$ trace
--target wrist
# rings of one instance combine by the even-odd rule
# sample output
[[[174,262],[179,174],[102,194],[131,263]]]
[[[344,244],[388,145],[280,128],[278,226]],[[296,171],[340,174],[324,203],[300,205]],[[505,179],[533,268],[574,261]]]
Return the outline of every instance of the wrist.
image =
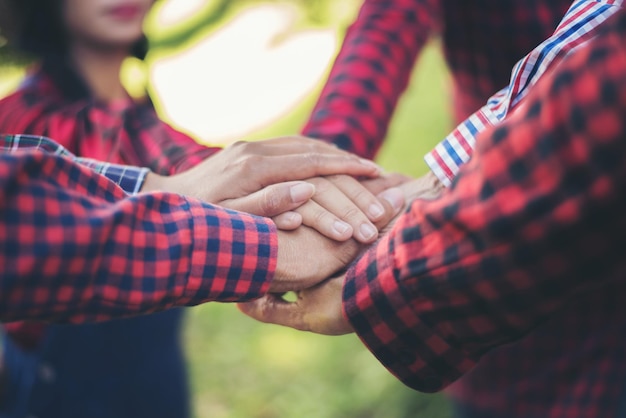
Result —
[[[165,189],[166,177],[157,174],[150,171],[147,174],[144,180],[142,187],[140,191],[144,193],[159,191],[166,191]]]

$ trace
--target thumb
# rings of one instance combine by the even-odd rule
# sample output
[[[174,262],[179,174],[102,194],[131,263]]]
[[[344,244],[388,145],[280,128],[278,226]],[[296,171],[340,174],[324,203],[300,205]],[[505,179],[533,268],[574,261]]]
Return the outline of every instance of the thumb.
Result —
[[[300,306],[295,302],[290,302],[286,301],[280,296],[276,294],[267,294],[261,298],[250,302],[236,304],[240,311],[248,316],[261,322],[285,326],[304,331],[309,330],[304,321]]]
[[[231,209],[249,213],[254,215],[266,217],[273,217],[295,209],[308,201],[315,193],[315,186],[307,182],[302,181],[278,183],[268,186],[256,192],[240,198],[226,200],[218,204]]]

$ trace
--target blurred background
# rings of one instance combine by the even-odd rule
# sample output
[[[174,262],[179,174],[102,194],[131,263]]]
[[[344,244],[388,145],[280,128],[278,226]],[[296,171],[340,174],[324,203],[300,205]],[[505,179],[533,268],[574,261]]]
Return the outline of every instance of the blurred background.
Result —
[[[147,87],[151,90],[161,116],[174,126],[191,134],[201,143],[225,145],[236,140],[254,140],[298,133],[312,109],[348,26],[358,12],[361,0],[161,0],[148,19],[146,30],[152,45],[146,62],[128,61],[123,76],[131,93]],[[196,418],[274,418],[297,417],[330,418],[399,418],[417,417],[444,418],[451,415],[443,395],[423,395],[408,389],[388,373],[354,336],[324,337],[256,323],[240,314],[234,305],[216,303],[188,309],[185,336]],[[417,176],[427,171],[422,156],[452,128],[448,111],[448,78],[438,44],[435,38],[421,57],[409,87],[395,115],[387,141],[377,160],[387,169]],[[24,76],[28,63],[5,52],[0,52],[0,98],[13,90]]]

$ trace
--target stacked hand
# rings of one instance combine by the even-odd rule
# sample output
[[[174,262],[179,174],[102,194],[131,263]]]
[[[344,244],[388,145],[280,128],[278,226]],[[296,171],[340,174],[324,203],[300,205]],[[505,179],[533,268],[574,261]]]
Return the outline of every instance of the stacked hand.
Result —
[[[151,174],[146,181],[143,191],[168,191],[195,197],[210,203],[253,214],[273,218],[279,229],[292,230],[303,224],[311,227],[333,240],[344,241],[352,237],[360,242],[366,243],[374,241],[379,234],[374,224],[390,217],[389,207],[375,195],[406,180],[398,176],[381,176],[381,169],[371,161],[362,159],[321,141],[300,137],[288,137],[256,142],[239,142],[228,147],[187,172],[168,177],[163,177]],[[359,183],[354,177],[371,179],[363,184]]]
[[[242,312],[262,322],[277,324],[294,328],[300,330],[329,335],[339,335],[353,332],[352,326],[343,314],[342,288],[346,275],[342,274],[333,278],[328,279],[307,289],[301,290],[301,287],[281,288],[280,291],[295,290],[297,295],[297,300],[293,302],[285,301],[280,293],[271,293],[255,301],[238,305]],[[425,176],[400,186],[408,200],[422,199],[431,200],[439,196],[443,188],[435,176],[429,173]]]
[[[259,320],[325,334],[341,334],[351,332],[351,327],[342,314],[342,287],[345,277],[341,271],[365,249],[365,244],[374,242],[381,231],[388,231],[407,200],[436,198],[442,189],[439,183],[431,174],[409,182],[407,177],[396,175],[381,175],[381,169],[373,163],[319,141],[301,137],[288,137],[258,142],[237,143],[221,151],[189,171],[170,177],[149,175],[143,191],[167,191],[192,196],[214,204],[261,216],[272,217],[278,228],[278,257],[275,276],[270,288],[271,293],[256,301],[240,305],[241,311]],[[287,291],[296,291],[298,296],[296,302],[287,302],[281,296]]]

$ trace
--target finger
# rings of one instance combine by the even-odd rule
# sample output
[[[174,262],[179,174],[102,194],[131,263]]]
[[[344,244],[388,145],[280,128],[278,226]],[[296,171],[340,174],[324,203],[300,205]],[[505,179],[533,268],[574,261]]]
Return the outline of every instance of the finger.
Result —
[[[268,323],[290,327],[298,330],[307,331],[309,330],[300,307],[296,302],[288,302],[278,296],[271,294],[267,294],[261,298],[251,302],[243,303],[238,303],[237,305],[241,312],[261,322]]]
[[[315,187],[311,183],[305,182],[286,182],[268,186],[258,191],[243,197],[235,199],[230,199],[219,202],[220,205],[231,209],[249,213],[259,216],[270,217],[279,215],[297,208],[310,199],[315,194]]]
[[[341,149],[335,145],[324,141],[308,137],[300,136],[287,136],[249,143],[255,151],[262,151],[264,155],[275,155],[296,154],[309,152],[322,153],[327,153],[339,155],[347,155],[351,153]]]
[[[312,199],[315,204],[309,203],[296,210],[302,215],[303,223],[323,233],[324,223],[330,218],[339,219],[350,226],[353,232],[352,236],[361,243],[370,243],[378,237],[378,230],[363,211],[372,211],[375,207],[378,220],[385,215],[385,207],[374,196],[366,197],[359,193],[370,193],[356,182],[350,183],[350,178],[336,180],[337,184],[325,178],[316,178],[308,180],[316,186],[316,193]],[[351,193],[353,198],[360,202],[363,209],[348,196],[336,185],[344,182],[340,185],[345,188],[347,193]],[[359,188],[352,191],[350,186]]]
[[[290,181],[304,180],[309,178],[340,174],[355,176],[377,177],[380,173],[380,168],[371,161],[362,159],[352,155],[331,155],[316,153],[299,154],[275,156],[260,156],[256,155],[250,156],[242,163],[244,166],[238,171],[240,175],[255,180],[260,188],[272,184]]]
[[[276,216],[272,218],[273,222],[274,222],[278,229],[286,231],[293,230],[302,225],[302,217],[298,212],[289,211]]]
[[[403,184],[399,188],[404,192],[407,202],[410,202],[416,199],[429,200],[437,199],[441,194],[444,188],[443,184],[440,181],[431,171],[424,176]]]
[[[376,195],[382,192],[387,189],[394,187],[397,187],[403,184],[413,181],[413,178],[397,173],[392,173],[388,174],[385,174],[373,179],[368,179],[361,181],[361,184],[373,194]]]
[[[385,217],[376,223],[376,225],[380,232],[380,236],[386,233],[392,228],[394,222],[397,218],[398,214],[406,207],[406,202],[404,192],[399,188],[391,188],[379,194],[378,196],[381,202],[386,208]]]
[[[370,221],[377,221],[383,218],[385,209],[376,196],[372,193],[358,181],[354,177],[343,175],[326,176],[326,180],[328,180],[360,209],[362,213],[366,215]],[[318,190],[313,199],[319,203],[318,196],[323,195],[323,190]]]
[[[328,238],[338,241],[345,241],[349,239],[353,236],[354,231],[352,227],[349,223],[343,221],[331,211],[330,211],[313,201],[310,201],[294,210],[301,216],[303,225],[309,226]]]

